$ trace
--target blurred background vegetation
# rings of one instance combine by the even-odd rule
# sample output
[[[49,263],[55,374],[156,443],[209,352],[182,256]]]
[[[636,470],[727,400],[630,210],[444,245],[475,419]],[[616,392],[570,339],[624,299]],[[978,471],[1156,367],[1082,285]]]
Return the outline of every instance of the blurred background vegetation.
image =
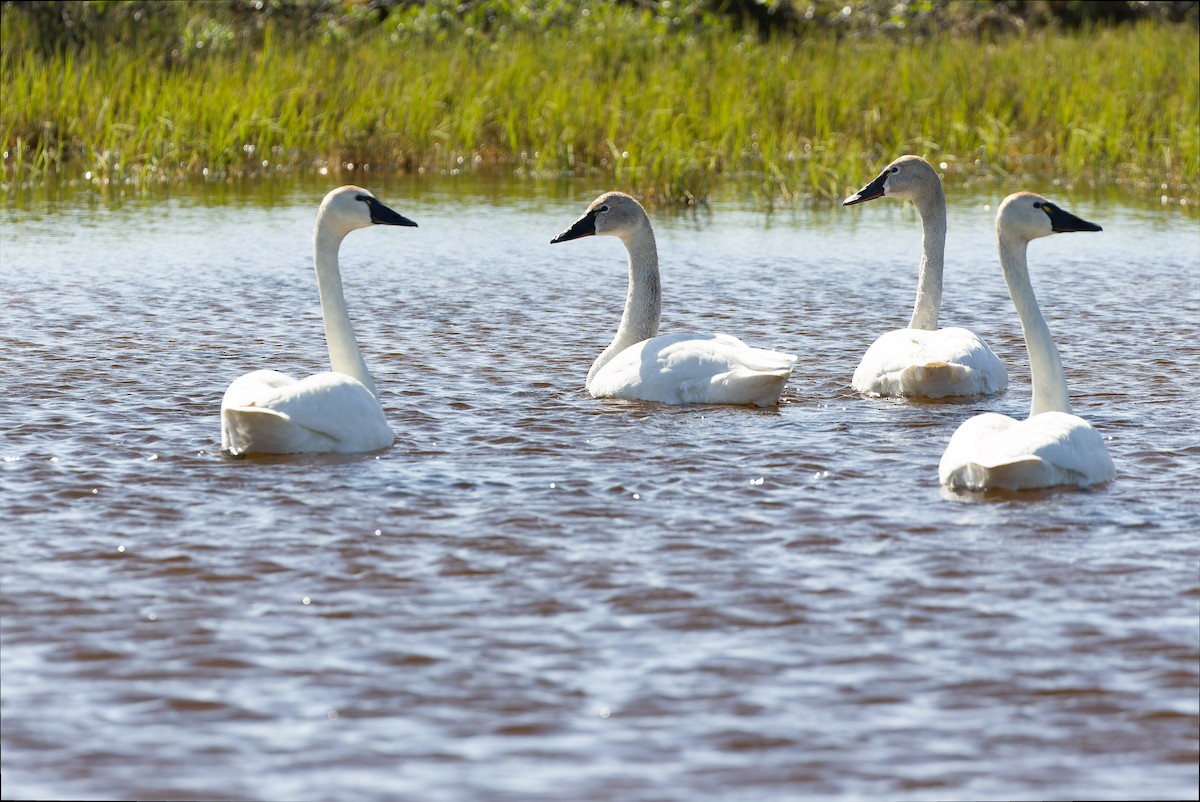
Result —
[[[1049,27],[1069,29],[1091,24],[1121,24],[1142,21],[1200,24],[1200,3],[1195,0],[861,0],[599,0],[593,3],[571,0],[274,0],[5,0],[5,11],[25,15],[34,26],[36,44],[45,50],[82,47],[85,43],[127,43],[131,37],[143,46],[157,46],[179,58],[223,50],[240,43],[260,43],[265,26],[278,23],[294,35],[341,38],[388,26],[403,34],[446,36],[469,29],[481,36],[502,36],[517,29],[541,30],[562,26],[586,35],[588,18],[580,12],[589,7],[601,14],[604,5],[620,5],[646,13],[665,29],[683,32],[698,26],[728,26],[736,30],[750,30],[761,36],[803,36],[827,32],[848,36],[995,35]]]
[[[2,6],[4,184],[63,179],[135,185],[182,179],[256,178],[291,171],[514,169],[518,174],[611,174],[614,184],[664,202],[704,200],[716,184],[733,183],[784,200],[839,197],[900,152],[916,152],[945,165],[949,178],[984,179],[1036,172],[1076,181],[1113,182],[1194,202],[1200,180],[1200,2],[947,0],[622,0],[618,2],[489,0],[266,0],[31,2],[8,0]]]

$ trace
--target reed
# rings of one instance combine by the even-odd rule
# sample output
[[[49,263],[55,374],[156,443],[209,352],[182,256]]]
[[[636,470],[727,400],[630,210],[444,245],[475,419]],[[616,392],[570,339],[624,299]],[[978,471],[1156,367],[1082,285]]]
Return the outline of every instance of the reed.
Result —
[[[521,175],[590,174],[657,201],[701,202],[718,188],[786,201],[841,197],[901,152],[915,152],[944,165],[949,181],[1039,175],[1070,183],[1120,183],[1132,192],[1168,195],[1193,204],[1200,196],[1200,65],[1193,26],[1153,23],[960,41],[934,35],[917,42],[884,37],[774,36],[763,38],[712,18],[685,23],[633,6],[598,4],[586,18],[575,5],[549,4],[556,17],[502,25],[464,18],[429,20],[416,7],[365,30],[298,34],[271,20],[254,36],[237,36],[192,8],[184,37],[149,48],[144,37],[110,37],[55,51],[37,47],[36,30],[19,14],[5,13],[2,41],[4,184],[59,179],[126,184],[306,171],[509,169]]]

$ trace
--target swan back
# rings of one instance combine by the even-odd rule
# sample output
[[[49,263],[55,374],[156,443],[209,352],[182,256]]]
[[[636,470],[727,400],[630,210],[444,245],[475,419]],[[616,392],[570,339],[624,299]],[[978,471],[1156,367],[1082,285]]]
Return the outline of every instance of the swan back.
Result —
[[[956,489],[975,490],[999,489],[1020,490],[1064,486],[1088,487],[1112,480],[1115,476],[1115,467],[1099,432],[1083,419],[1065,412],[1051,411],[1020,421],[995,413],[985,413],[966,420],[954,433],[939,463],[939,478],[942,484]]]
[[[222,448],[233,455],[336,452],[341,453],[362,453],[385,448],[393,442],[394,437],[379,401],[354,377],[334,372],[318,373],[298,381],[277,371],[260,370],[242,376],[230,385],[222,402]]]
[[[586,387],[593,397],[651,401],[670,404],[726,404],[768,406],[777,404],[797,359],[794,355],[749,346],[739,339],[725,334],[699,335],[692,333],[658,335],[625,348],[597,370],[590,372]]]

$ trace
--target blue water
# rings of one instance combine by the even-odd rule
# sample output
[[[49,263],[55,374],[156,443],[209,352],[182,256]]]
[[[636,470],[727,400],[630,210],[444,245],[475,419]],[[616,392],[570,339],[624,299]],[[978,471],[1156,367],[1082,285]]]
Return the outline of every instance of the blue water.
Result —
[[[856,207],[775,210],[729,202],[686,213],[652,209],[664,280],[663,331],[721,330],[801,357],[779,409],[679,408],[592,400],[581,388],[590,363],[613,335],[625,294],[624,250],[616,239],[549,244],[607,185],[359,179],[420,229],[375,228],[349,236],[341,260],[352,319],[398,441],[381,454],[233,459],[219,453],[219,400],[240,373],[268,366],[303,376],[326,367],[309,241],[316,204],[332,183],[185,189],[112,201],[80,193],[7,204],[0,214],[0,522],[0,760],[5,798],[532,800],[1196,798],[1200,696],[1200,444],[1194,386],[1200,371],[1200,225],[1188,212],[1029,185],[1105,231],[1049,237],[1029,247],[1034,287],[1061,351],[1075,408],[1106,436],[1118,479],[1094,490],[960,496],[938,486],[937,461],[956,425],[978,411],[1027,414],[1030,385],[1019,325],[996,261],[992,217],[1002,194],[952,194],[942,324],[973,328],[1009,366],[1010,389],[999,397],[941,404],[862,399],[848,388],[855,364],[874,337],[909,320],[921,237],[912,206],[883,200]]]

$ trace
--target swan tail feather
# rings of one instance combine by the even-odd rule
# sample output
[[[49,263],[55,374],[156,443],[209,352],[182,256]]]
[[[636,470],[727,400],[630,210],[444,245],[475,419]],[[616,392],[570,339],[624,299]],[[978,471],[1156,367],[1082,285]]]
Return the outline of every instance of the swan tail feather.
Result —
[[[943,483],[952,488],[974,490],[996,489],[1009,490],[1025,490],[1061,486],[1087,487],[1097,483],[1095,479],[1080,471],[1054,464],[1036,455],[991,464],[970,462],[960,466],[950,473]]]
[[[736,368],[709,378],[680,383],[680,395],[683,403],[726,403],[764,407],[777,405],[783,389],[792,372],[792,366],[770,370],[756,370],[744,368]]]
[[[1038,456],[1027,456],[1020,458],[993,464],[985,464],[973,461],[964,463],[947,472],[942,481],[946,486],[957,489],[976,490],[996,489],[1017,490],[1045,487],[1049,485],[1047,471],[1048,465]]]
[[[947,396],[979,393],[982,388],[973,387],[975,377],[973,371],[968,367],[939,360],[907,367],[902,372],[898,381],[902,394],[938,398]]]
[[[222,410],[222,448],[235,456],[250,454],[278,454],[325,450],[331,443],[331,439],[321,433],[298,424],[286,413],[274,409],[252,405],[227,407]]]

